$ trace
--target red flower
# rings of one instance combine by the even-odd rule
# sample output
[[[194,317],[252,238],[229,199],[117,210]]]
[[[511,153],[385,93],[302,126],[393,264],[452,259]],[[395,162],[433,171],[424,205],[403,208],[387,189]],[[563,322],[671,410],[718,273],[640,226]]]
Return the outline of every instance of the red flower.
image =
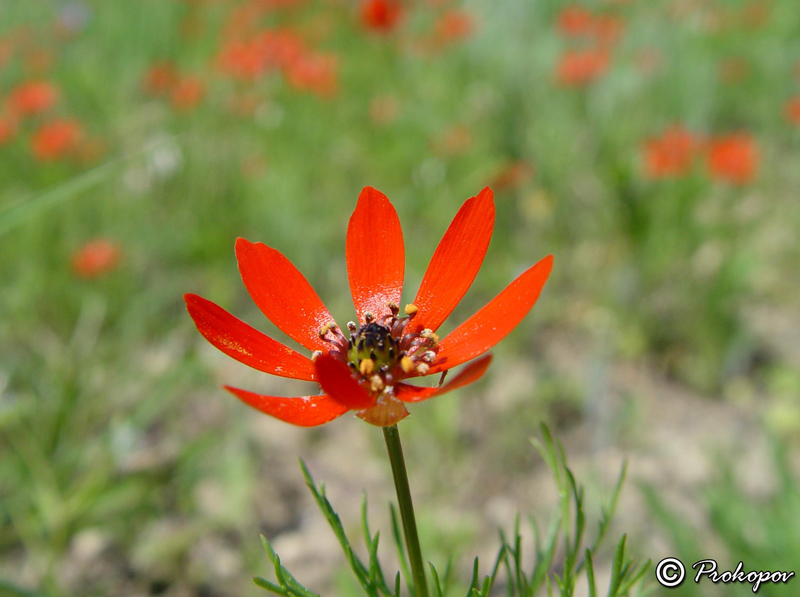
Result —
[[[117,265],[120,259],[121,253],[120,246],[108,239],[100,238],[87,243],[74,253],[72,259],[72,267],[75,274],[82,278],[89,279],[98,277],[113,270]]]
[[[179,74],[174,64],[168,61],[164,61],[155,64],[150,67],[145,74],[142,85],[145,91],[151,95],[162,95],[170,92],[179,80]]]
[[[235,247],[242,279],[255,303],[276,326],[312,353],[311,359],[257,331],[212,302],[192,294],[185,295],[188,310],[201,334],[220,351],[251,367],[270,374],[320,383],[323,394],[292,398],[263,395],[226,386],[228,390],[251,407],[300,427],[322,425],[354,409],[363,420],[378,426],[392,425],[409,414],[404,403],[421,401],[465,385],[479,379],[489,366],[491,355],[475,360],[445,385],[436,388],[409,385],[403,380],[445,372],[482,355],[514,329],[536,301],[553,265],[550,255],[523,273],[487,305],[441,340],[435,333],[469,288],[483,261],[492,232],[494,217],[493,193],[489,187],[463,204],[436,250],[413,303],[406,306],[402,317],[400,305],[404,272],[404,243],[399,219],[389,200],[380,192],[368,186],[361,193],[348,227],[345,257],[358,323],[350,322],[344,334],[302,274],[278,250],[239,238]]]
[[[593,32],[599,44],[608,46],[616,43],[621,38],[625,31],[625,21],[619,17],[612,15],[600,15],[596,17],[593,28]]]
[[[12,140],[17,131],[17,122],[13,117],[9,116],[0,115],[0,147]]]
[[[575,50],[567,50],[562,56],[557,68],[557,79],[562,86],[576,87],[587,85],[601,76],[607,69],[609,65],[609,55],[607,51],[599,48],[579,51]]]
[[[502,165],[504,166],[497,172],[492,180],[491,186],[500,191],[520,187],[531,179],[535,173],[535,169],[533,165],[524,160],[519,160]]]
[[[743,185],[748,183],[755,177],[758,166],[758,148],[753,138],[745,133],[737,133],[711,140],[708,151],[708,169],[712,177],[721,180],[737,185]]]
[[[590,34],[594,24],[594,16],[590,11],[583,7],[576,5],[570,5],[563,8],[560,12],[557,19],[557,26],[560,32],[566,36],[578,36]]]
[[[295,90],[311,92],[323,97],[330,97],[336,95],[338,88],[338,62],[335,56],[324,54],[310,54],[300,57],[287,66],[286,76],[289,83]]]
[[[398,25],[402,15],[401,6],[396,0],[364,0],[361,5],[360,14],[362,23],[365,27],[374,31],[386,33],[392,30]]]
[[[9,110],[21,116],[28,116],[42,113],[47,111],[55,105],[58,99],[59,93],[58,88],[54,85],[46,81],[32,81],[18,86],[9,93],[8,104]]]
[[[785,113],[786,117],[791,123],[795,125],[800,126],[800,94],[788,100],[785,106]]]
[[[178,80],[174,85],[170,94],[170,101],[172,105],[176,110],[187,111],[196,107],[204,98],[206,91],[205,85],[201,79],[195,76],[187,76]]]
[[[644,148],[645,171],[647,176],[652,179],[658,179],[679,177],[687,174],[692,167],[692,163],[699,146],[699,142],[694,135],[680,125],[676,125],[665,130],[660,138],[652,138],[646,141]]]
[[[31,138],[31,148],[35,157],[41,161],[52,161],[71,153],[75,151],[83,134],[82,126],[76,120],[57,119],[40,126]]]
[[[468,37],[475,31],[475,20],[472,14],[464,10],[450,9],[442,14],[436,22],[434,28],[434,38],[438,44],[443,45],[447,43],[459,41]]]

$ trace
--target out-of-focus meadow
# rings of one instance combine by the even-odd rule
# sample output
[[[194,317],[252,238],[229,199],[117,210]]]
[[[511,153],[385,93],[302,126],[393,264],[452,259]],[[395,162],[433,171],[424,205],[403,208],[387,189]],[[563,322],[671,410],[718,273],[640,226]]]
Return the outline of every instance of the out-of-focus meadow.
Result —
[[[264,531],[310,589],[347,595],[342,556],[307,494],[295,460],[300,455],[326,484],[346,526],[356,525],[362,488],[379,519],[392,492],[378,431],[349,416],[314,430],[297,429],[252,411],[219,388],[223,383],[292,396],[304,385],[252,372],[206,345],[184,310],[183,292],[199,293],[278,338],[285,339],[254,307],[239,278],[232,246],[239,236],[278,248],[303,272],[340,322],[353,318],[344,260],[344,233],[360,189],[369,184],[388,194],[404,223],[407,300],[412,299],[435,246],[461,203],[488,185],[494,189],[498,216],[489,254],[474,286],[440,333],[465,320],[527,266],[553,252],[555,271],[532,314],[498,347],[486,380],[419,406],[402,425],[426,556],[439,565],[453,547],[465,558],[494,551],[497,525],[509,526],[515,509],[547,517],[553,487],[529,442],[541,419],[550,422],[599,503],[626,455],[631,472],[616,525],[640,559],[715,557],[726,570],[742,559],[749,569],[790,570],[800,562],[800,493],[795,460],[800,421],[800,15],[796,0],[613,0],[569,4],[553,0],[362,2],[343,0],[0,0],[0,590],[15,595],[259,595],[248,577],[269,571],[257,534]],[[748,585],[717,588],[727,594],[749,594]],[[763,594],[794,594],[790,583]]]

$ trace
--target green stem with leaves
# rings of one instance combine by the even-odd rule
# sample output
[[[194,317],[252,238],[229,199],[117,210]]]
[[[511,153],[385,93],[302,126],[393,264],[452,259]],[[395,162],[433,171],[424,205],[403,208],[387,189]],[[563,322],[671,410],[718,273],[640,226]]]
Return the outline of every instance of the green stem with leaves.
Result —
[[[428,597],[428,589],[419,540],[405,462],[398,429],[396,425],[382,428],[392,470],[404,532],[413,581],[413,590],[416,597]]]

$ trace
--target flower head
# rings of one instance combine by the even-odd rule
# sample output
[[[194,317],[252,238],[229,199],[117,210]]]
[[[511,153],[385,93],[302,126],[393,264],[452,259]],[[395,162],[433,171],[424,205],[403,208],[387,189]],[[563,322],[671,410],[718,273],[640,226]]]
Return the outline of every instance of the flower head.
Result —
[[[206,90],[204,82],[198,77],[194,76],[187,76],[177,80],[172,88],[170,95],[170,101],[174,109],[181,111],[188,111],[198,106],[203,99],[205,95]]]
[[[56,119],[41,125],[34,133],[30,141],[32,152],[39,161],[46,162],[54,161],[74,152],[78,148],[79,142],[83,134],[83,129],[77,121],[70,119]]]
[[[798,95],[789,99],[785,106],[785,116],[789,122],[795,125],[800,126],[800,95]]]
[[[708,169],[712,178],[740,186],[751,182],[757,174],[759,158],[759,151],[755,139],[747,133],[741,132],[712,139],[709,145],[707,163]]]
[[[292,398],[263,395],[229,386],[225,388],[250,406],[287,422],[302,426],[322,425],[353,409],[364,420],[378,426],[391,426],[408,415],[405,404],[421,401],[471,383],[481,377],[489,365],[491,355],[477,359],[513,330],[535,303],[550,273],[553,259],[550,255],[523,273],[487,305],[441,340],[436,332],[467,291],[480,268],[491,237],[494,219],[493,192],[488,188],[464,203],[435,251],[413,302],[400,308],[404,271],[404,247],[401,226],[394,207],[382,193],[368,186],[362,192],[348,226],[346,252],[349,283],[358,320],[340,328],[302,274],[278,250],[239,238],[235,248],[243,282],[257,306],[276,326],[309,351],[311,356],[303,355],[252,328],[217,305],[192,293],[185,295],[188,310],[201,334],[215,347],[244,364],[270,374],[320,383],[323,394]],[[447,383],[434,388],[411,385],[406,380],[447,371],[469,361],[473,361]]]
[[[11,91],[8,98],[9,110],[21,116],[30,116],[43,113],[49,110],[57,103],[59,95],[59,91],[57,87],[51,83],[46,81],[32,81],[18,85]]]
[[[399,2],[395,0],[364,0],[361,5],[360,10],[361,21],[365,28],[378,32],[387,33],[396,28],[402,16],[402,8]]]
[[[0,114],[0,147],[11,141],[14,137],[17,131],[17,123],[14,117],[7,115]]]
[[[99,238],[88,242],[75,252],[72,257],[72,269],[78,277],[86,279],[97,278],[115,269],[121,259],[121,247],[113,241],[105,238]]]
[[[644,152],[645,174],[652,179],[676,178],[688,174],[692,167],[694,158],[700,146],[700,140],[681,125],[677,124],[665,130],[661,136],[648,139],[644,145]]]
[[[558,83],[562,86],[569,87],[580,87],[585,86],[595,81],[607,71],[610,60],[609,52],[601,48],[591,48],[584,50],[567,50],[563,53],[557,66],[556,73]]]

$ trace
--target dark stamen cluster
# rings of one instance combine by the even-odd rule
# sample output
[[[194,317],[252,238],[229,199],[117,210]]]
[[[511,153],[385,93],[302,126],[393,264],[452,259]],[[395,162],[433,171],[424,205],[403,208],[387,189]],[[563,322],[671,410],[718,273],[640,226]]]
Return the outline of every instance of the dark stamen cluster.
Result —
[[[413,305],[407,305],[405,309],[406,317],[399,317],[399,307],[392,302],[388,306],[390,313],[377,320],[371,313],[364,314],[365,324],[360,326],[353,322],[348,323],[349,336],[348,340],[334,323],[327,324],[319,330],[320,337],[333,345],[329,354],[345,361],[353,373],[369,384],[371,392],[379,393],[403,378],[427,374],[438,350],[439,337],[428,329],[412,333],[404,333],[405,327],[419,310]]]

